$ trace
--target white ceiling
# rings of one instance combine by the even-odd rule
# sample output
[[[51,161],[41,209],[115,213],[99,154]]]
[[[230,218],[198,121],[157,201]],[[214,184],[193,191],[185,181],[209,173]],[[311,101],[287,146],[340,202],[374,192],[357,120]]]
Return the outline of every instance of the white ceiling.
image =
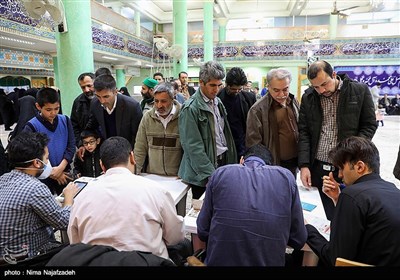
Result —
[[[214,0],[214,18],[240,19],[277,17],[308,16],[330,14],[333,9],[334,0]],[[163,0],[159,1],[141,0],[130,1],[124,0],[95,0],[99,3],[111,8],[115,11],[119,13],[129,7],[134,10],[139,10],[141,13],[141,22],[149,21],[160,23],[172,23],[173,19],[172,14],[172,0]],[[14,35],[13,38],[34,42],[36,45],[26,45],[16,41],[11,41],[0,38],[2,47],[16,49],[48,53],[49,54],[56,52],[55,42],[45,42],[30,38]],[[337,9],[340,10],[356,6],[360,7],[344,11],[347,13],[362,13],[371,11],[382,10],[382,6],[374,7],[370,3],[383,0],[381,0],[337,0]],[[203,0],[187,0],[187,18],[189,22],[198,21],[203,21]],[[138,61],[124,57],[118,57],[119,61],[112,61],[103,58],[101,53],[94,51],[94,57],[95,61],[115,64],[122,64],[128,66],[138,66]],[[384,0],[385,4],[385,10],[400,10],[400,0]],[[0,29],[0,36],[10,36]],[[396,4],[396,7],[390,6],[390,4]]]
[[[309,16],[328,14],[333,11],[334,4],[335,0],[214,0],[214,17],[223,17],[229,19],[251,18],[257,16],[270,17],[274,17]],[[144,0],[95,0],[99,3],[111,8],[115,11],[121,13],[122,10],[128,7],[140,11],[142,18],[158,23],[172,23],[173,17],[173,0],[152,1]],[[387,3],[398,3],[398,0],[336,0],[336,5],[338,10],[346,9],[357,6],[357,8],[346,10],[345,13],[358,13],[369,12],[372,10],[381,10],[383,7],[378,5],[383,1]],[[203,6],[206,1],[198,0],[186,0],[187,6],[187,21],[203,21]]]

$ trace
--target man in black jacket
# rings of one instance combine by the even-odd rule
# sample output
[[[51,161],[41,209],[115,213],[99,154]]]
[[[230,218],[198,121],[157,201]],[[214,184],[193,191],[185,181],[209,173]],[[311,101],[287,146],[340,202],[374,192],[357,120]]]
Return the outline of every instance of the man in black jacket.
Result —
[[[83,73],[79,75],[78,80],[79,85],[82,89],[82,93],[75,98],[72,108],[71,113],[71,117],[70,117],[74,133],[76,145],[78,147],[83,143],[80,143],[80,139],[82,131],[84,130],[87,124],[89,119],[90,109],[90,103],[94,96],[94,83],[95,75],[92,73]]]
[[[228,120],[235,143],[239,162],[241,156],[243,156],[245,151],[246,121],[250,107],[257,101],[255,95],[250,92],[244,91],[243,87],[247,82],[247,78],[243,70],[238,67],[232,67],[227,73],[225,82],[226,86],[220,90],[217,96],[220,98],[226,109]]]
[[[337,204],[331,223],[331,230],[329,243],[314,226],[307,224],[308,238],[307,243],[320,260],[322,265],[333,266],[337,257],[341,257],[355,261],[378,266],[400,266],[400,215],[400,190],[392,183],[384,180],[379,176],[380,162],[379,153],[375,145],[370,140],[363,137],[352,136],[341,141],[330,153],[333,164],[339,167],[339,176],[346,186],[341,192],[336,181],[330,176],[324,176],[323,191]]]
[[[331,199],[322,192],[322,177],[332,171],[334,176],[338,180],[338,169],[333,165],[331,160],[328,156],[328,152],[336,146],[338,142],[350,136],[361,136],[370,139],[374,136],[377,127],[374,106],[371,94],[367,85],[352,80],[346,75],[339,75],[334,72],[332,67],[327,61],[319,60],[310,65],[307,76],[311,84],[302,97],[298,123],[299,132],[298,161],[302,184],[306,187],[314,186],[318,188],[327,218],[332,219],[334,206]]]

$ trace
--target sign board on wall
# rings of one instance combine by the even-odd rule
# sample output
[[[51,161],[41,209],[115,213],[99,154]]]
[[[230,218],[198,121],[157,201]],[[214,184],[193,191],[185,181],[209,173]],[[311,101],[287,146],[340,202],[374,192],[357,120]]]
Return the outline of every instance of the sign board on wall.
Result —
[[[367,84],[371,89],[377,82],[381,82],[380,94],[382,97],[385,93],[389,96],[393,96],[400,93],[400,65],[381,65],[377,66],[340,66],[334,67],[334,72],[341,74],[346,73],[351,79]]]

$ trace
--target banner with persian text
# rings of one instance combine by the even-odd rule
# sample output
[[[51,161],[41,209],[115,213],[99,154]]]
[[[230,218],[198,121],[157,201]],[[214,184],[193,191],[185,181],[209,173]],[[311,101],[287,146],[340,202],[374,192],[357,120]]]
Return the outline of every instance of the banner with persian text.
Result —
[[[367,84],[370,88],[374,86],[377,82],[381,82],[380,94],[382,97],[385,93],[389,96],[393,96],[400,93],[400,65],[380,65],[378,66],[340,66],[334,67],[335,72],[341,74],[346,73],[351,79]]]

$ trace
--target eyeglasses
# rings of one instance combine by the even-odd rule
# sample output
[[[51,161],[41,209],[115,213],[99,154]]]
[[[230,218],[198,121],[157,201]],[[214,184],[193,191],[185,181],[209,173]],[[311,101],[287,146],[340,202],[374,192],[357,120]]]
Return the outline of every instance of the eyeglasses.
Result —
[[[96,143],[96,140],[91,140],[87,142],[83,142],[83,144],[84,146],[93,145]]]

